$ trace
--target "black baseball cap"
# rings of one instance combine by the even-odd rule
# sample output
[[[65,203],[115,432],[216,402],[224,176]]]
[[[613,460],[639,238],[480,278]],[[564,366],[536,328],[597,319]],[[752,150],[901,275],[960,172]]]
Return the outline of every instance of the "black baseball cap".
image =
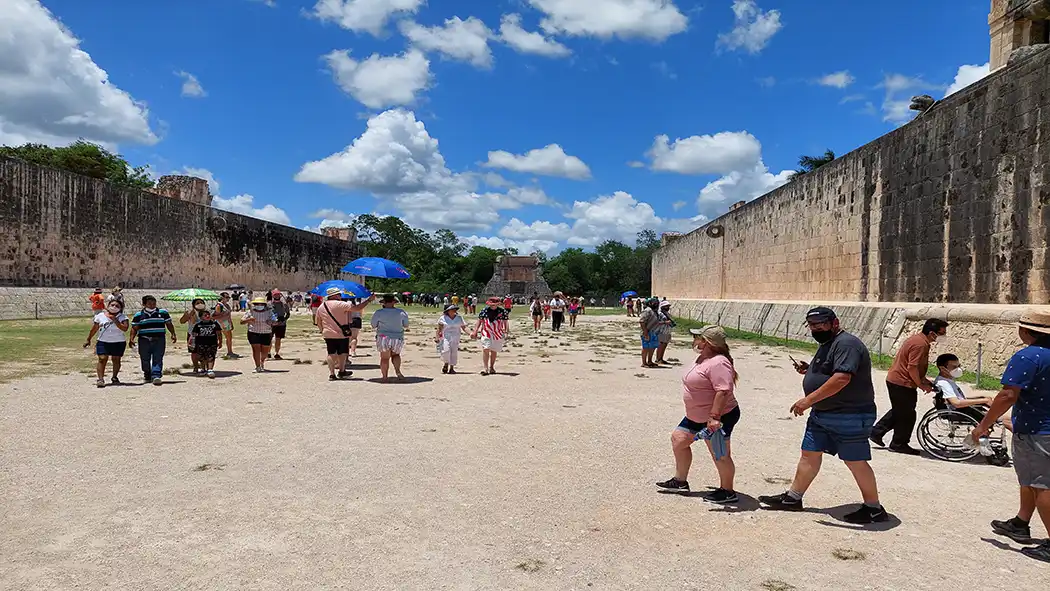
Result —
[[[806,317],[807,322],[828,322],[836,319],[837,317],[834,311],[831,308],[822,306],[813,308],[807,312]]]

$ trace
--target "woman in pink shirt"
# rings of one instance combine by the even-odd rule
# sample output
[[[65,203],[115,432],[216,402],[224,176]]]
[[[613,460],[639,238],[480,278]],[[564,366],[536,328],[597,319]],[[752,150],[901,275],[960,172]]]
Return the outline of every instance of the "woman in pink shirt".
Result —
[[[732,503],[740,500],[734,490],[735,466],[731,456],[730,436],[740,417],[740,412],[734,391],[737,375],[724,330],[717,325],[689,331],[693,336],[693,349],[698,355],[695,364],[689,368],[683,379],[683,397],[686,415],[671,436],[676,466],[675,476],[668,481],[656,483],[660,488],[681,492],[689,492],[688,475],[692,460],[691,445],[706,428],[708,434],[721,430],[725,438],[725,454],[717,460],[709,438],[707,444],[719,476],[719,487],[705,495],[705,500],[716,503]]]

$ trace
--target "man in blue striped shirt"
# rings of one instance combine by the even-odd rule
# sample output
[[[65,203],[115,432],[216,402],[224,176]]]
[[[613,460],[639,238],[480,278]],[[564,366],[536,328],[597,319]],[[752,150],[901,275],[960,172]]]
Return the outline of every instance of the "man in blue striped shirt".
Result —
[[[162,384],[163,364],[163,358],[165,350],[165,331],[170,332],[172,344],[176,342],[177,335],[170,316],[166,310],[157,308],[157,302],[155,296],[147,295],[142,298],[143,309],[135,314],[131,322],[132,328],[129,340],[132,347],[138,346],[144,380],[158,386]]]

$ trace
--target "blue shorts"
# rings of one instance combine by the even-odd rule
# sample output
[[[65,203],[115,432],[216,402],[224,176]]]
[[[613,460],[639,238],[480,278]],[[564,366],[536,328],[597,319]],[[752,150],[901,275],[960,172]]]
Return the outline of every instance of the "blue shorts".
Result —
[[[868,438],[876,419],[876,413],[834,413],[811,411],[801,447],[802,451],[821,452],[837,456],[844,461],[864,461],[871,460],[871,452]]]
[[[96,344],[96,355],[100,356],[121,357],[124,355],[126,348],[126,342],[106,342],[98,341]]]
[[[649,339],[644,338],[644,335],[641,339],[643,349],[657,349],[659,346],[659,337],[657,331],[654,330],[649,332]]]
[[[739,421],[741,414],[739,405],[731,411],[725,414],[721,417],[722,429],[727,439],[730,438],[735,426]],[[695,436],[708,425],[705,423],[700,423],[693,421],[687,417],[684,417],[677,428],[688,432]]]

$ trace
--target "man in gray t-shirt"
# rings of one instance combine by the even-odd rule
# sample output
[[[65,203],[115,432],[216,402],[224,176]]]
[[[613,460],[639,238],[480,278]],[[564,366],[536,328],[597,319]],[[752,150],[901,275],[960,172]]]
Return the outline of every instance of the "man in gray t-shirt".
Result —
[[[834,310],[818,306],[808,312],[806,318],[811,334],[820,346],[810,363],[795,362],[795,370],[804,376],[803,385],[804,397],[794,403],[790,410],[795,416],[802,416],[807,409],[811,409],[801,447],[802,451],[795,477],[789,489],[780,495],[758,497],[758,501],[772,510],[802,510],[804,494],[819,473],[824,454],[838,455],[850,470],[861,491],[863,505],[857,510],[842,517],[846,522],[861,524],[885,521],[890,517],[880,503],[875,475],[869,464],[871,454],[868,439],[876,417],[870,355],[865,345],[856,337],[843,331]]]

